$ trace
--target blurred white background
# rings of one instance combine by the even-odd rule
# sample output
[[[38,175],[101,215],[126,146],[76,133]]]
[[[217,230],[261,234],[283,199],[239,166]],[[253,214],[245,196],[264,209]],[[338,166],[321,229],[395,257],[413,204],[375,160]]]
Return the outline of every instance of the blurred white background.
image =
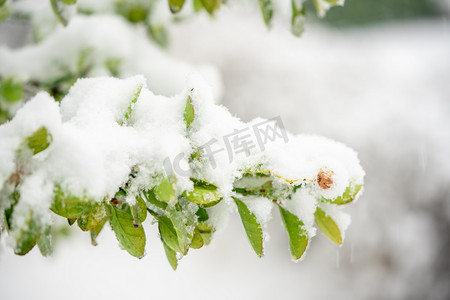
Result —
[[[215,20],[203,15],[170,27],[170,55],[191,62],[209,62],[217,66],[223,76],[224,104],[234,114],[248,121],[258,116],[267,118],[281,116],[286,128],[293,133],[320,134],[343,142],[358,151],[366,174],[365,193],[359,201],[346,210],[353,216],[343,247],[338,248],[319,233],[313,240],[305,261],[292,263],[289,257],[287,236],[278,216],[274,216],[268,227],[270,238],[262,260],[253,253],[237,215],[232,215],[226,228],[218,233],[210,246],[192,252],[180,262],[178,270],[174,272],[166,261],[155,227],[147,222],[148,241],[146,257],[138,261],[119,248],[111,230],[107,228],[99,238],[97,247],[90,246],[89,236],[74,228],[72,237],[57,243],[54,257],[43,258],[36,249],[24,257],[14,256],[9,248],[0,249],[0,294],[2,299],[138,299],[142,298],[171,299],[442,299],[450,299],[450,261],[448,257],[450,220],[450,27],[447,2],[441,1],[439,11],[428,12],[429,6],[416,8],[420,17],[389,13],[396,10],[388,5],[380,11],[382,21],[363,22],[353,15],[354,24],[340,24],[338,16],[330,16],[331,24],[311,19],[302,38],[294,38],[284,26],[277,26],[270,31],[266,29],[257,11],[222,9]],[[349,6],[338,10],[358,11],[355,2],[349,1]],[[396,1],[404,5],[407,12],[407,1]]]

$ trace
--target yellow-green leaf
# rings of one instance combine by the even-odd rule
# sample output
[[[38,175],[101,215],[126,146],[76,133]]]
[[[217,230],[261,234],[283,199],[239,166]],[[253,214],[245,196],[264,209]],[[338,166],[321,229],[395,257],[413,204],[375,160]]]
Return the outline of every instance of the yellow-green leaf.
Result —
[[[91,243],[93,246],[97,246],[97,242],[96,239],[99,234],[103,228],[105,223],[106,223],[109,217],[107,216],[95,227],[90,230]]]
[[[203,241],[205,245],[209,245],[211,241],[212,235],[215,230],[213,227],[209,226],[204,223],[199,223],[196,228],[198,229],[202,237]]]
[[[220,5],[220,0],[200,0],[201,5],[205,8],[210,15],[212,15],[216,12],[215,11],[219,9]]]
[[[347,204],[353,201],[356,197],[356,196],[360,191],[362,187],[362,185],[349,185],[346,189],[342,196],[340,196],[334,200],[325,199],[325,201],[330,202],[334,204],[341,205]]]
[[[135,227],[141,225],[145,220],[147,216],[147,207],[145,201],[140,196],[136,196],[136,204],[132,206],[131,207],[131,211],[134,219],[134,223]]]
[[[77,218],[85,214],[89,213],[92,206],[91,201],[85,198],[80,198],[69,194],[64,191],[61,187],[57,186],[54,191],[54,197],[53,202],[50,208],[54,213],[63,217],[72,219],[73,218]]]
[[[343,241],[341,233],[339,228],[333,219],[329,216],[321,209],[318,206],[314,215],[316,223],[324,235],[328,237],[331,241],[339,245],[341,245]]]
[[[15,254],[20,255],[25,255],[35,246],[38,241],[39,237],[41,233],[41,226],[36,219],[33,211],[29,208],[25,221],[24,225],[20,228],[19,227],[14,235],[13,235],[16,242],[16,245],[14,249]]]
[[[133,95],[130,101],[129,105],[125,114],[124,119],[122,122],[122,125],[127,123],[127,122],[131,116],[134,106],[138,99],[140,94],[143,87],[143,84],[139,84],[136,88],[136,92]]]
[[[159,182],[153,189],[155,195],[157,199],[158,200],[167,203],[173,203],[175,200],[175,191],[172,183],[169,179],[165,177],[161,177],[160,181]]]
[[[197,227],[194,231],[194,234],[191,242],[190,247],[194,249],[200,249],[202,246],[203,248],[204,242],[202,236]]]
[[[304,228],[304,223],[296,216],[280,206],[279,207],[280,212],[285,228],[288,233],[289,237],[289,242],[290,250],[292,257],[292,259],[296,260],[300,259],[306,250],[309,240],[307,232]]]
[[[76,4],[77,0],[58,0],[60,1],[67,5],[72,5]]]
[[[51,228],[50,226],[46,226],[39,238],[38,245],[38,247],[40,251],[43,256],[50,256],[53,252],[53,245],[52,241]]]
[[[7,102],[16,102],[22,99],[24,95],[23,86],[24,85],[20,82],[11,77],[9,77],[0,82],[0,99],[4,99]]]
[[[112,206],[108,206],[110,211],[110,223],[112,228],[115,233],[117,239],[123,248],[126,250],[133,256],[140,258],[144,256],[146,240],[145,233],[142,226],[139,226],[137,229],[134,225],[134,220],[132,215],[130,209],[120,209],[113,205]]]
[[[189,127],[194,120],[194,109],[190,96],[188,96],[184,112],[184,119],[186,124],[186,128],[190,128]]]
[[[94,205],[93,205],[89,213],[85,215],[80,216],[77,221],[79,228],[84,231],[88,231],[96,227],[107,217],[108,213],[108,212],[104,203],[99,203]]]
[[[185,0],[168,0],[169,6],[170,9],[172,13],[176,13],[180,11],[181,11],[182,8],[184,4]]]
[[[291,18],[291,31],[295,36],[299,36],[303,33],[304,29],[305,20],[305,9],[303,6],[303,1],[295,0],[291,0],[292,15]]]
[[[25,139],[25,143],[29,149],[31,149],[34,155],[48,148],[52,141],[52,136],[45,127],[41,127],[30,136]]]
[[[270,27],[273,13],[273,8],[272,1],[270,0],[259,0],[260,9],[263,16],[264,21],[267,27]]]
[[[166,216],[161,216],[163,217],[158,218],[158,226],[161,237],[165,244],[173,250],[180,253],[184,253],[185,250],[180,247],[179,239],[178,234],[171,219],[170,218]]]
[[[173,270],[176,270],[178,264],[178,260],[176,254],[176,252],[169,247],[164,241],[162,241],[167,259]]]
[[[237,198],[233,197],[236,204],[244,227],[248,238],[253,249],[258,256],[258,257],[262,257],[263,253],[263,232],[261,224],[258,222],[257,218],[254,213],[250,211],[245,203]]]

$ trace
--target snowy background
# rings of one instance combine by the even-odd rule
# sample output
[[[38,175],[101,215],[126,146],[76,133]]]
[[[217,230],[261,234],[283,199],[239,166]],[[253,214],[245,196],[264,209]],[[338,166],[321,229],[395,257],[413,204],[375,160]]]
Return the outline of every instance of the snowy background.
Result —
[[[90,299],[98,297],[113,299],[135,298],[192,299],[265,299],[282,298],[325,299],[450,299],[450,261],[449,257],[450,203],[450,27],[447,2],[441,1],[441,15],[371,24],[333,27],[312,19],[301,39],[293,37],[284,26],[277,26],[270,31],[266,30],[259,15],[250,10],[223,9],[214,21],[203,15],[170,27],[171,45],[169,52],[174,58],[194,63],[210,62],[222,73],[223,104],[246,122],[258,116],[267,118],[281,116],[286,128],[293,133],[320,134],[343,142],[358,151],[366,174],[364,196],[347,210],[352,216],[352,223],[347,232],[344,245],[340,249],[320,234],[314,240],[304,261],[296,264],[289,260],[287,237],[276,214],[267,228],[271,238],[266,247],[264,259],[258,259],[250,247],[238,216],[234,213],[225,229],[217,234],[212,245],[191,253],[181,261],[177,271],[173,272],[166,260],[155,226],[146,223],[148,235],[147,255],[139,261],[119,249],[112,230],[105,230],[98,239],[99,246],[91,247],[89,235],[73,228],[71,237],[58,243],[53,257],[43,258],[36,249],[24,257],[14,256],[9,248],[0,249],[0,290],[2,299]],[[1,41],[7,40],[5,25],[0,25]]]

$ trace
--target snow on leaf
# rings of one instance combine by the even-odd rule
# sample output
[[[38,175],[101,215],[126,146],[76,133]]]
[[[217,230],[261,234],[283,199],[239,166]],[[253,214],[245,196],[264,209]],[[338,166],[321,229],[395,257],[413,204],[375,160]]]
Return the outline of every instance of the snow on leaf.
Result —
[[[343,195],[338,197],[337,198],[333,200],[325,199],[327,201],[334,204],[341,205],[347,204],[353,202],[356,197],[361,190],[362,186],[361,184],[357,185],[351,184],[346,189]]]
[[[141,225],[145,220],[147,216],[147,207],[145,201],[140,196],[136,196],[136,204],[131,206],[131,211],[133,216],[134,222],[135,227]]]
[[[38,221],[32,209],[30,207],[27,211],[25,218],[25,223],[19,228],[13,228],[14,233],[13,234],[16,244],[14,250],[15,254],[20,255],[25,255],[35,246],[38,241],[39,237],[41,233],[41,226]]]
[[[175,200],[175,191],[172,183],[169,179],[165,177],[161,177],[161,178],[158,184],[153,188],[155,196],[159,201],[167,203],[173,203]]]
[[[50,208],[54,213],[63,217],[69,218],[71,219],[80,217],[85,214],[89,212],[92,206],[91,202],[85,198],[80,198],[70,194],[62,189],[60,186],[56,186],[54,190],[54,197],[53,202]]]
[[[42,233],[39,238],[38,245],[40,251],[43,256],[50,256],[53,252],[53,245],[51,232],[51,228],[50,226],[46,226],[42,232]]]
[[[222,198],[217,186],[204,181],[200,180],[193,179],[194,183],[194,187],[193,191],[189,192],[184,192],[183,195],[188,201],[201,205],[205,207],[210,207],[215,205],[219,203],[222,199]]]

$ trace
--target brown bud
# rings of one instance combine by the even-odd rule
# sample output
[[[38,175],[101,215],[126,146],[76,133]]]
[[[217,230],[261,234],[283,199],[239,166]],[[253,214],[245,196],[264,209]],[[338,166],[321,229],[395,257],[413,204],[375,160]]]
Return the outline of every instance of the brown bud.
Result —
[[[320,170],[317,177],[317,181],[319,185],[322,189],[328,189],[332,186],[333,182],[332,177],[334,174],[334,172],[332,171],[326,171]]]
[[[15,187],[17,187],[19,185],[21,178],[22,172],[19,170],[18,170],[12,174],[9,179],[9,183]]]
[[[120,205],[123,203],[116,198],[112,198],[110,201],[111,204],[116,205]]]

